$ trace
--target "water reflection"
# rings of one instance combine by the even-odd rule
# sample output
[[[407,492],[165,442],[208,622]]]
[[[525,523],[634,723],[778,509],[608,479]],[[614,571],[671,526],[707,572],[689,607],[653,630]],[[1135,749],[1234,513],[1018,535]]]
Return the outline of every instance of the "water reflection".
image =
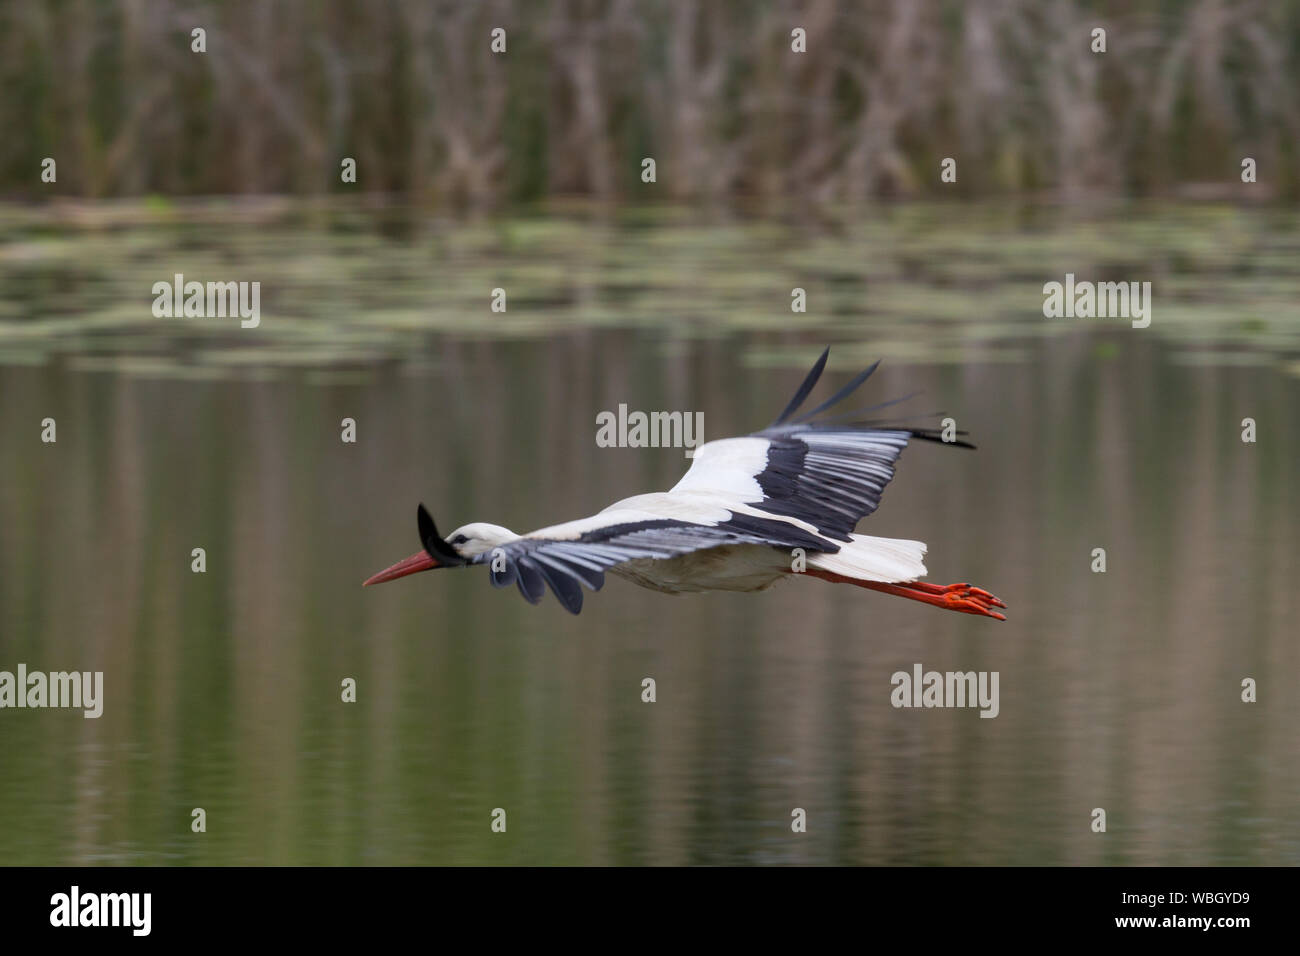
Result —
[[[1166,345],[1128,335],[1075,335],[1029,346],[1025,364],[884,365],[871,385],[873,398],[925,390],[910,408],[947,410],[976,435],[979,451],[911,447],[869,531],[929,541],[932,578],[984,583],[1011,604],[1006,625],[804,579],[759,595],[661,596],[612,579],[575,620],[549,599],[535,609],[472,571],[440,571],[363,592],[363,577],[415,549],[414,504],[423,500],[444,527],[485,519],[523,530],[591,512],[620,496],[672,485],[684,465],[680,450],[597,449],[595,413],[618,407],[704,410],[707,438],[765,425],[791,391],[811,340],[758,333],[665,346],[663,335],[581,331],[536,341],[494,342],[445,337],[364,385],[312,385],[309,380],[181,382],[46,367],[3,370],[0,427],[0,666],[105,671],[105,716],[94,722],[71,712],[9,710],[0,715],[0,863],[377,863],[1297,863],[1297,654],[1292,620],[1300,528],[1289,502],[1300,438],[1291,422],[1298,381],[1275,371],[1178,365]],[[1001,716],[891,708],[889,674],[920,662],[928,668],[1000,670]],[[1239,421],[1248,414],[1260,423],[1259,444],[1241,444]],[[1108,810],[1109,834],[1088,831],[1092,807]],[[1260,702],[1240,704],[1240,680],[1258,679]],[[58,443],[40,444],[38,422],[57,418]],[[808,834],[790,834],[791,808],[808,810]],[[338,440],[343,417],[357,419],[358,444]],[[489,832],[494,807],[508,810],[508,834]],[[340,703],[342,678],[358,680],[358,703]],[[190,833],[191,808],[207,810],[208,833]],[[1088,571],[1094,547],[1107,549],[1107,574]],[[192,548],[206,548],[207,574],[190,573]],[[658,703],[640,702],[644,676],[657,679]],[[790,368],[761,368],[775,354]]]

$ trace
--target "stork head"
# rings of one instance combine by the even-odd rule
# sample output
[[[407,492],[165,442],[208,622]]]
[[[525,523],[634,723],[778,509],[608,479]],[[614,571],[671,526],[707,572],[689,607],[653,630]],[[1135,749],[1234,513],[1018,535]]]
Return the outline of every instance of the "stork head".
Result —
[[[495,524],[477,522],[462,526],[451,533],[447,542],[452,548],[464,558],[471,559],[516,539],[517,535],[509,529]]]
[[[363,586],[382,583],[417,572],[440,567],[453,567],[468,564],[473,558],[518,537],[513,532],[501,526],[485,523],[472,523],[456,529],[447,540],[441,537],[431,516],[421,503],[417,511],[417,523],[423,550],[372,576],[364,582]]]

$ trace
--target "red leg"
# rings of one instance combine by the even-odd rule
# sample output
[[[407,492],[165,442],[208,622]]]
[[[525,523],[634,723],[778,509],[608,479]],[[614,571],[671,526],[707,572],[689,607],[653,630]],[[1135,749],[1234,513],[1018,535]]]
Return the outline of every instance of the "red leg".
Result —
[[[1006,620],[1005,615],[991,609],[995,607],[1006,608],[1005,604],[989,592],[965,583],[960,583],[943,586],[919,581],[899,583],[895,584],[860,580],[820,569],[809,569],[803,573],[835,583],[846,583],[918,601],[949,610]]]

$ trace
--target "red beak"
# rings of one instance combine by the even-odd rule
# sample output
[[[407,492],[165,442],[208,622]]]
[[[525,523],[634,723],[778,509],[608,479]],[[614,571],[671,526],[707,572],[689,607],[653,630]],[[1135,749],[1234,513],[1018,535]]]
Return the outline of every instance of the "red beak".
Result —
[[[363,582],[363,586],[387,582],[407,575],[441,566],[427,552],[423,550],[377,573]]]

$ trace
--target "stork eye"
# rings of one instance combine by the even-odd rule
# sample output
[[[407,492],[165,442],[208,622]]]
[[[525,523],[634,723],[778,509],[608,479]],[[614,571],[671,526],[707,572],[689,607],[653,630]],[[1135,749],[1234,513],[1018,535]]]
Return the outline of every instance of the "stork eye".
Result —
[[[466,535],[462,534],[457,534],[448,542],[453,545],[458,545],[466,543],[467,539]]]

